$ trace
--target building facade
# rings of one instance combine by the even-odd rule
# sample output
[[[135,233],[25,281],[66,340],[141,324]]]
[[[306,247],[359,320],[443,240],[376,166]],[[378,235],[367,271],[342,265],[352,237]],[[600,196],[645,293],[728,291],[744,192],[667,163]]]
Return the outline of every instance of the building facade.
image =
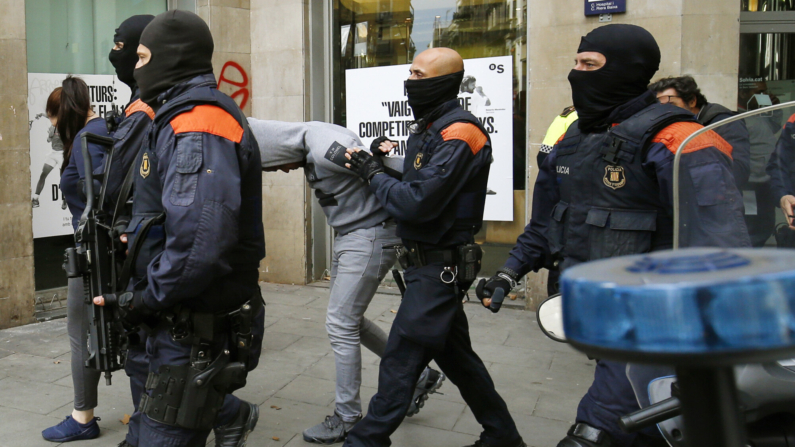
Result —
[[[34,320],[34,304],[57,296],[65,282],[61,264],[63,249],[73,242],[70,235],[43,231],[40,223],[50,215],[30,206],[41,171],[35,154],[40,143],[35,130],[48,126],[35,118],[53,84],[33,81],[71,74],[98,75],[115,87],[107,57],[115,27],[129,15],[161,12],[175,8],[193,10],[207,21],[215,38],[214,68],[221,90],[233,96],[248,116],[289,121],[320,120],[349,126],[349,115],[360,105],[347,100],[361,97],[364,86],[348,83],[352,70],[409,64],[416,54],[428,48],[444,46],[456,49],[466,59],[503,58],[507,63],[499,65],[511,78],[499,87],[509,119],[500,130],[511,135],[512,144],[502,149],[513,168],[491,173],[509,180],[499,199],[512,208],[511,220],[489,221],[477,237],[487,253],[483,274],[489,275],[500,265],[528,220],[538,151],[548,124],[571,102],[567,77],[581,36],[605,23],[633,23],[647,28],[658,39],[663,55],[658,77],[685,74],[693,75],[710,101],[743,110],[754,95],[762,94],[783,101],[795,99],[795,5],[787,0],[632,0],[621,14],[586,16],[586,10],[601,2],[589,0],[179,0],[0,0],[0,177],[4,185],[0,197],[0,328],[23,324]],[[263,216],[268,254],[261,267],[261,280],[301,284],[326,276],[334,236],[301,171],[263,174]],[[546,276],[543,272],[527,277],[527,304],[532,308],[546,293]],[[55,173],[41,192],[42,201],[58,202]],[[472,101],[487,101],[496,87],[480,84],[471,91]],[[125,101],[115,97],[108,109]]]

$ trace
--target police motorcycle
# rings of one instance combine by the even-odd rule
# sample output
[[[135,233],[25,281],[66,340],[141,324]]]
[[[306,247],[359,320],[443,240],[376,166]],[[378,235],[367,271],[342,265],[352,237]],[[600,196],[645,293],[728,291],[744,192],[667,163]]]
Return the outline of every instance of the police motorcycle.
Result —
[[[720,122],[690,136],[678,150],[674,166],[674,250],[593,261],[570,268],[561,276],[562,293],[548,298],[537,309],[538,325],[551,340],[570,344],[592,357],[628,361],[627,374],[642,410],[622,417],[619,426],[630,433],[655,425],[671,447],[717,446],[744,447],[795,447],[795,249],[795,230],[790,228],[779,205],[782,179],[786,174],[795,185],[795,102],[755,109]],[[712,129],[725,138],[737,138],[738,123],[747,129],[750,149],[750,172],[747,179],[715,178],[719,182],[736,182],[742,193],[745,212],[744,221],[736,222],[720,209],[724,198],[715,196],[708,185],[694,185],[688,170],[710,168],[694,162],[699,135]],[[745,226],[749,234],[752,248],[695,248],[691,232],[697,219],[723,229]]]

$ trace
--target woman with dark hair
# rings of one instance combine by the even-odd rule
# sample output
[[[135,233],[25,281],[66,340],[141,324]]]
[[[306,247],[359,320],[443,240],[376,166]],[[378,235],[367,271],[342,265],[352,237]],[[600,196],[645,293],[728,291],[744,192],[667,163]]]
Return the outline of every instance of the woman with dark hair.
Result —
[[[101,375],[98,371],[85,367],[85,362],[89,356],[85,340],[89,325],[87,310],[84,300],[84,291],[82,278],[69,278],[68,283],[67,306],[67,326],[71,350],[71,366],[74,391],[74,411],[60,423],[43,431],[42,435],[47,441],[62,442],[97,438],[101,432],[97,422],[99,418],[94,417],[94,409],[97,405],[97,387]],[[72,225],[75,230],[86,205],[86,201],[82,186],[85,177],[81,135],[86,132],[108,137],[108,132],[104,120],[99,118],[91,109],[89,89],[85,82],[77,77],[68,76],[62,83],[57,119],[57,130],[63,142],[64,153],[60,186],[72,216]],[[103,166],[105,152],[101,146],[89,144],[88,149],[94,168]]]
[[[45,114],[51,123],[51,127],[49,128],[47,141],[51,144],[52,150],[45,160],[42,169],[35,193],[32,198],[32,208],[39,207],[39,197],[45,184],[46,179],[55,167],[63,165],[63,143],[56,129],[57,121],[60,105],[61,86],[52,91],[47,100],[45,110]],[[64,200],[62,209],[66,209],[66,203]]]

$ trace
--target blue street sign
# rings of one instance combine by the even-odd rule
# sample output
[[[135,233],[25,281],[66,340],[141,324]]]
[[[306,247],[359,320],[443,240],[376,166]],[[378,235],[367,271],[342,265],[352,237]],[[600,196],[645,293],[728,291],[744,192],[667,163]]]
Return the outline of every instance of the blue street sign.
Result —
[[[622,13],[626,12],[626,0],[585,0],[585,15],[587,16],[603,14],[607,14]]]

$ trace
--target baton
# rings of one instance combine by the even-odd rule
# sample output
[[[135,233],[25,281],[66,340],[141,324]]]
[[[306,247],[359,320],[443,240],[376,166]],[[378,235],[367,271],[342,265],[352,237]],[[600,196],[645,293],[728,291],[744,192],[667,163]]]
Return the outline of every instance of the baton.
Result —
[[[398,288],[402,297],[404,296],[406,289],[406,287],[403,279],[402,276],[398,270],[399,269],[392,269],[392,274]]]
[[[500,287],[495,289],[493,294],[491,298],[491,302],[489,306],[490,309],[495,312],[500,309],[505,297],[505,290]]]

